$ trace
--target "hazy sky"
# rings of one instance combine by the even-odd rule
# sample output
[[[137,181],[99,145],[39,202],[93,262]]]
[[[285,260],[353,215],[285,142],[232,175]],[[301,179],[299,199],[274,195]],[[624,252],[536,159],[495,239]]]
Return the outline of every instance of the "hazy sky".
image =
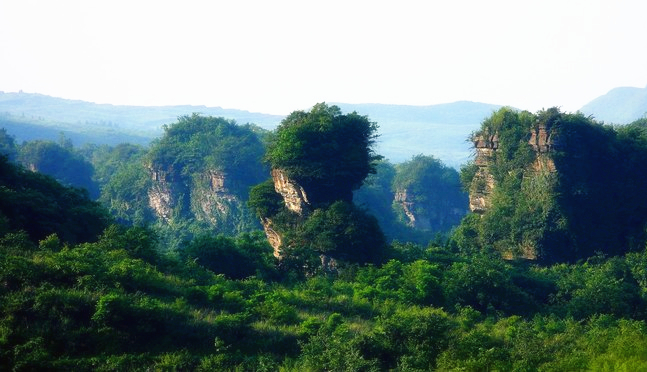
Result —
[[[466,100],[508,105],[533,111],[557,105],[571,112],[617,86],[647,86],[647,0],[555,0],[335,1],[302,1],[265,0],[261,1],[27,0],[0,0],[0,90],[7,92],[23,91],[103,103],[142,105],[195,104],[281,114],[310,107],[318,102],[381,103],[424,105]]]

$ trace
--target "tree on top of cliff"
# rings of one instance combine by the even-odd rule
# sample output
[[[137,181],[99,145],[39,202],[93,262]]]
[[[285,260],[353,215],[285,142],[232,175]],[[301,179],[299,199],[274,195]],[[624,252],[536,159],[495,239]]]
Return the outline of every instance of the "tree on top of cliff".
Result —
[[[481,130],[471,137],[483,152],[477,169],[472,165],[463,172],[463,180],[472,179],[470,192],[478,195],[479,185],[488,182],[493,183],[491,192],[482,196],[488,199],[490,204],[480,218],[468,218],[458,232],[476,233],[476,244],[487,250],[491,247],[513,257],[534,257],[546,261],[571,261],[592,256],[598,252],[606,254],[620,254],[629,250],[643,248],[647,235],[647,200],[644,191],[647,186],[647,166],[644,161],[647,156],[647,130],[644,123],[637,122],[621,128],[603,125],[580,113],[562,113],[556,107],[533,114],[502,109],[484,121]],[[533,141],[541,135],[544,139],[543,150]],[[458,235],[457,240],[468,241]]]
[[[375,162],[381,158],[372,151],[378,126],[367,118],[356,113],[342,114],[338,106],[329,106],[324,103],[318,103],[309,112],[295,111],[283,120],[269,146],[266,157],[272,167],[284,170],[288,176],[304,187],[309,197],[315,204],[320,203],[328,204],[336,200],[352,201],[352,191],[358,189],[368,174],[375,173]]]
[[[447,166],[433,156],[417,155],[406,162],[396,165],[396,172],[392,186],[394,191],[400,194],[403,202],[412,202],[413,214],[422,219],[428,219],[429,223],[426,227],[424,223],[417,228],[430,231],[441,232],[449,231],[453,227],[458,224],[467,211],[468,203],[468,196],[462,189],[459,174],[455,169]],[[395,203],[394,206],[398,212],[401,222],[408,223],[413,222],[405,215],[402,203]]]
[[[263,156],[264,148],[259,138],[250,125],[241,126],[230,120],[220,117],[202,116],[195,113],[193,115],[179,117],[176,123],[164,126],[164,136],[152,144],[149,156],[150,162],[154,165],[173,170],[183,176],[190,176],[195,173],[207,170],[219,170],[227,173],[230,177],[247,185],[255,184],[264,178],[265,171],[260,165],[260,160]]]

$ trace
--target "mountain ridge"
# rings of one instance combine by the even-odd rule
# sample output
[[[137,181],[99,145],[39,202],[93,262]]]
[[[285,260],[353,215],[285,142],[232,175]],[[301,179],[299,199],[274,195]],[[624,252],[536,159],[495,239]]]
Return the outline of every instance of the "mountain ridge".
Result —
[[[647,116],[647,87],[643,88],[631,87],[617,87],[612,89],[604,95],[596,98],[585,105],[579,110],[586,115],[591,115],[597,120],[612,124],[627,124]]]
[[[61,133],[78,144],[93,143],[114,145],[123,142],[146,144],[162,135],[162,125],[174,122],[179,116],[190,115],[196,112],[204,115],[225,117],[241,124],[252,123],[268,130],[275,129],[285,116],[251,112],[245,110],[216,107],[186,105],[166,106],[135,106],[104,104],[48,96],[43,94],[18,92],[10,93],[0,92],[0,126],[4,127],[20,141],[42,139],[39,135],[45,136],[49,139],[57,139]],[[469,134],[477,129],[483,119],[502,106],[468,101],[421,106],[371,103],[365,104],[331,103],[340,107],[345,112],[354,110],[379,124],[379,136],[375,148],[376,152],[389,160],[397,163],[405,161],[419,154],[433,155],[456,169],[471,158],[470,146],[466,141]]]

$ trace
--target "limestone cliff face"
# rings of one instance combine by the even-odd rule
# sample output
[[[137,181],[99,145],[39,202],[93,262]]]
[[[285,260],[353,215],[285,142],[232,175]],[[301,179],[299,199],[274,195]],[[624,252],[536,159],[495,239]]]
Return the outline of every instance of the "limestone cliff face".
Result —
[[[243,201],[231,191],[231,181],[224,172],[217,170],[208,170],[190,177],[184,177],[171,167],[165,167],[157,165],[149,165],[148,169],[152,180],[148,193],[149,205],[157,217],[166,224],[173,224],[176,219],[193,219],[204,222],[220,231],[235,233],[238,225],[244,225],[244,218],[252,219],[247,215],[246,208]]]
[[[554,160],[549,155],[554,148],[559,147],[559,142],[554,134],[547,130],[546,125],[542,123],[536,129],[532,129],[529,143],[538,156],[532,166],[532,170],[539,172],[543,171],[554,172],[556,171]]]
[[[493,135],[480,135],[473,138],[474,147],[476,152],[475,163],[477,170],[473,179],[469,195],[469,207],[472,212],[482,214],[491,206],[491,194],[494,187],[494,178],[488,168],[492,162],[493,156],[499,145],[498,134]]]
[[[168,169],[159,168],[149,164],[147,167],[149,171],[152,180],[151,187],[148,192],[149,205],[154,212],[156,216],[166,223],[172,222],[173,212],[178,203],[178,195],[184,194],[185,186],[175,174],[172,168]]]
[[[491,196],[495,186],[495,180],[489,168],[493,162],[493,158],[499,146],[499,141],[497,133],[490,135],[478,135],[473,138],[474,147],[476,152],[475,163],[477,170],[473,179],[469,195],[469,205],[472,212],[479,214],[485,213],[491,206]],[[525,177],[542,174],[548,174],[557,172],[551,153],[560,146],[557,136],[548,129],[545,124],[541,123],[536,127],[531,129],[528,143],[535,152],[535,159],[526,171]]]
[[[272,169],[271,174],[275,191],[282,197],[287,209],[295,213],[302,218],[306,218],[311,211],[311,205],[308,199],[308,195],[301,185],[299,185],[296,181],[289,178],[284,170],[280,169]],[[273,247],[274,257],[281,258],[280,248],[282,244],[282,237],[274,228],[274,224],[271,218],[261,218],[261,223],[269,243]]]
[[[310,211],[311,205],[308,199],[308,197],[304,189],[295,181],[288,177],[284,170],[278,169],[274,169],[270,172],[273,180],[276,192],[280,194],[283,198],[286,206],[289,210],[296,213],[301,216],[307,215]]]
[[[238,197],[231,193],[227,184],[231,182],[224,172],[216,170],[209,170],[201,174],[194,180],[191,190],[191,208],[196,218],[201,221],[205,221],[216,227],[224,222],[227,216],[242,208],[241,202]]]
[[[268,240],[268,242],[273,249],[273,255],[278,258],[282,257],[281,256],[280,248],[282,244],[282,239],[279,233],[274,229],[273,222],[270,218],[262,218],[261,221],[264,231]]]
[[[405,190],[398,190],[395,194],[394,200],[401,208],[408,220],[407,224],[411,227],[417,229],[423,230],[427,230],[431,228],[431,219],[427,216],[418,212],[416,208],[415,198],[413,196],[408,190],[404,189]]]
[[[294,180],[289,178],[284,170],[280,169],[272,169],[271,174],[274,184],[275,191],[281,195],[287,209],[298,215],[301,220],[306,219],[312,211],[312,206],[305,189]],[[274,256],[280,259],[282,258],[280,249],[283,242],[281,235],[274,228],[273,221],[269,218],[262,218],[261,222],[269,243],[273,247]],[[320,254],[321,265],[321,269],[328,272],[336,272],[338,268],[337,260],[327,255]]]

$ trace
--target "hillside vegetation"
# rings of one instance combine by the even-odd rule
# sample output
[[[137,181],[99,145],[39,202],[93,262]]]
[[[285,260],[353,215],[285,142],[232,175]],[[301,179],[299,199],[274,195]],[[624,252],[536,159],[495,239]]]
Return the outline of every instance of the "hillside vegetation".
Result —
[[[81,157],[93,166],[92,179],[102,192],[97,203],[89,193],[15,163],[24,147],[4,131],[0,135],[0,228],[0,370],[136,370],[355,371],[616,370],[637,371],[647,369],[647,258],[643,160],[647,149],[647,124],[644,119],[622,127],[604,126],[581,114],[567,114],[551,108],[534,114],[505,108],[493,113],[472,136],[479,157],[458,174],[432,157],[420,155],[396,166],[382,160],[374,150],[377,123],[356,112],[343,114],[338,107],[319,104],[308,111],[295,111],[272,133],[221,118],[193,115],[177,119],[149,149],[135,145],[67,147],[64,137],[57,143],[61,156]],[[389,241],[381,230],[412,221],[395,222],[403,202],[430,206],[435,214],[466,201],[457,179],[464,181],[473,207],[456,229],[430,242]],[[217,215],[192,199],[218,204],[216,197],[241,198],[252,186],[247,203],[265,227],[274,226],[282,239],[278,256],[260,227],[222,232],[198,218]],[[151,206],[150,195],[162,195],[165,190],[179,190],[175,204],[162,216]],[[221,174],[231,175],[237,186],[229,188]],[[409,226],[398,235],[417,238]],[[408,198],[394,198],[404,188]]]
[[[482,128],[472,136],[481,155],[477,159],[477,164],[463,168],[463,177],[473,195],[483,195],[488,205],[480,216],[468,216],[458,230],[465,237],[460,249],[494,249],[510,257],[529,257],[550,262],[572,261],[593,256],[598,252],[614,255],[633,250],[640,250],[644,246],[647,217],[647,200],[644,191],[647,186],[646,170],[644,160],[647,155],[647,127],[644,119],[622,127],[604,126],[579,113],[567,114],[553,108],[534,114],[506,109],[502,109],[483,122]]]

